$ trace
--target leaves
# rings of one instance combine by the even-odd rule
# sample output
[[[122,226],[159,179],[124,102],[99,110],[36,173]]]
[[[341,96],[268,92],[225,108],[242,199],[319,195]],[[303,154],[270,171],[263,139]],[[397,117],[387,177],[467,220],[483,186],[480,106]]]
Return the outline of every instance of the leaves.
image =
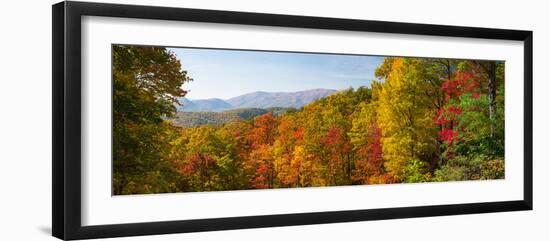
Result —
[[[236,118],[176,127],[169,117],[175,113],[176,97],[184,96],[182,85],[191,80],[173,54],[162,48],[115,46],[113,50],[114,108],[113,118],[114,160],[113,187],[115,194],[206,191],[350,185],[369,184],[490,179],[504,178],[504,63],[495,63],[495,76],[486,71],[493,64],[464,60],[432,59],[392,57],[386,59],[375,71],[377,79],[370,87],[350,88],[310,103],[298,110],[273,109],[276,113],[251,109],[231,111]],[[496,88],[496,96],[490,100],[487,94],[494,93],[495,89],[488,90],[489,82]]]
[[[170,143],[177,129],[163,121],[163,117],[172,115],[175,111],[176,98],[186,94],[180,87],[184,83],[191,80],[181,68],[180,62],[176,59],[174,54],[164,48],[124,46],[113,46],[113,185],[114,194],[147,193],[172,192],[178,190],[177,185],[179,177],[168,157],[171,147]]]

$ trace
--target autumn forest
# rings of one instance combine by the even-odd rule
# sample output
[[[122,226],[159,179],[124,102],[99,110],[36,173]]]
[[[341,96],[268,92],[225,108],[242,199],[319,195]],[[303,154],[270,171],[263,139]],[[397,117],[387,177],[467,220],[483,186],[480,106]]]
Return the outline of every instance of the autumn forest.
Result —
[[[186,104],[180,100],[189,94],[188,83],[199,80],[186,70],[185,61],[168,48],[113,45],[112,50],[113,100],[113,169],[112,190],[115,195],[304,187],[481,180],[504,179],[504,62],[499,61],[401,57],[384,57],[374,71],[374,79],[363,86],[341,89],[326,94],[298,107],[246,109],[246,115],[241,115],[241,109],[207,114],[213,116],[224,116],[220,121],[205,124],[185,119],[185,125],[179,124],[183,118],[207,115],[202,113],[180,111]]]

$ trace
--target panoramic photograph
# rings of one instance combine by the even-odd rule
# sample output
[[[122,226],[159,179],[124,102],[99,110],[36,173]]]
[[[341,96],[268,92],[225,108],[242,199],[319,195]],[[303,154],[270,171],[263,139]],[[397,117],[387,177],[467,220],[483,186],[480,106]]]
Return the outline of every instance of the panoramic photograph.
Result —
[[[119,195],[315,187],[461,181],[505,179],[504,120],[504,61],[314,53],[124,45],[112,45],[112,141],[112,195]]]

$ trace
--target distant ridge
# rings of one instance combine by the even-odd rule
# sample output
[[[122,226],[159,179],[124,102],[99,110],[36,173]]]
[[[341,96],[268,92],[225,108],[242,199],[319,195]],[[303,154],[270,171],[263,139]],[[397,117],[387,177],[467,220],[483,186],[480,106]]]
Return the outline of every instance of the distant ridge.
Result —
[[[325,97],[337,91],[336,90],[326,89],[314,89],[310,90],[293,92],[264,92],[262,91],[254,92],[231,98],[226,101],[234,107],[245,108],[258,108],[281,107],[290,107],[299,108],[307,104],[320,98]]]
[[[224,100],[216,98],[211,99],[191,100],[184,98],[180,98],[179,102],[183,105],[178,107],[178,111],[186,111],[191,112],[202,111],[200,112],[209,111],[218,112],[226,110],[241,108],[271,108],[269,107],[299,108],[311,102],[337,92],[337,90],[318,88],[320,89],[315,89],[293,92],[269,92],[259,91],[246,94]]]
[[[214,112],[230,109],[232,108],[231,104],[230,104],[225,101],[221,99],[216,98],[197,100],[191,100],[184,98],[180,98],[179,102],[183,105],[178,107],[179,112],[180,111],[216,111]]]

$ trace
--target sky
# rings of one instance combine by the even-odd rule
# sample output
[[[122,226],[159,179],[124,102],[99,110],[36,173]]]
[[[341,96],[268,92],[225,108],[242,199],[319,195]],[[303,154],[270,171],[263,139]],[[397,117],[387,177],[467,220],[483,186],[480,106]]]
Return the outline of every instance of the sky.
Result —
[[[292,92],[320,88],[340,90],[351,87],[370,86],[371,81],[375,79],[374,74],[375,69],[383,62],[383,57],[373,56],[341,55],[331,54],[289,53],[276,52],[185,48],[170,48],[181,62],[183,68],[194,81],[183,84],[183,89],[190,91],[185,97],[191,99],[202,99],[215,98],[226,99],[255,91],[278,92]]]

